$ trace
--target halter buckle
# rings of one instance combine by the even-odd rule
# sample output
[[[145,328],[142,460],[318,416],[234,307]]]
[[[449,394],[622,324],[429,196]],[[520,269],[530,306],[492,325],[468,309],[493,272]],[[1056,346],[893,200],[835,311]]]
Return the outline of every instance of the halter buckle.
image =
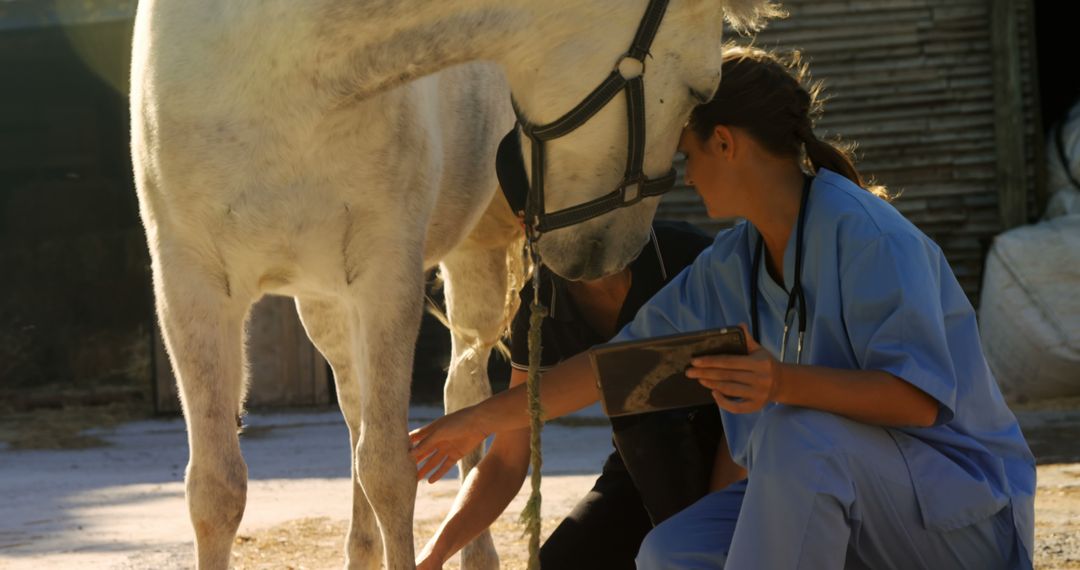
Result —
[[[643,197],[643,185],[645,178],[643,174],[630,179],[625,180],[619,187],[621,202],[620,206],[628,206],[638,203]]]

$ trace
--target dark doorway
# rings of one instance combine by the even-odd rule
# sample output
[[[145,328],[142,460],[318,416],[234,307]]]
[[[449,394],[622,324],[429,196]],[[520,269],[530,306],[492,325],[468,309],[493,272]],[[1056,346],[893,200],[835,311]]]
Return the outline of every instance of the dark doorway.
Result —
[[[1044,129],[1048,130],[1065,116],[1074,103],[1080,98],[1080,73],[1076,72],[1072,54],[1074,50],[1070,45],[1075,33],[1075,19],[1069,16],[1071,3],[1043,1],[1034,2],[1036,63],[1038,70],[1040,104]]]

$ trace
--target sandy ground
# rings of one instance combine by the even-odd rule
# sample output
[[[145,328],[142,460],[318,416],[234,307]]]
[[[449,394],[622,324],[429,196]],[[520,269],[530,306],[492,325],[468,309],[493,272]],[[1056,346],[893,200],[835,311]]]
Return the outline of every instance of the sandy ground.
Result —
[[[182,477],[187,458],[186,437],[181,420],[127,422],[114,427],[82,432],[79,436],[105,442],[104,446],[67,450],[18,450],[0,447],[0,568],[192,568],[191,533],[184,502]],[[250,476],[248,506],[234,548],[234,566],[239,569],[268,568],[341,568],[342,545],[349,509],[347,432],[337,412],[313,413],[263,414],[250,416],[242,445]],[[1080,570],[1080,405],[1047,410],[1020,410],[1019,415],[1036,453],[1040,458],[1036,568]],[[610,434],[597,408],[581,412],[571,423],[545,427],[544,529],[545,535],[589,488],[610,448]],[[422,482],[418,488],[415,529],[417,544],[429,537],[450,506],[458,484],[454,479],[431,485]],[[524,568],[526,544],[516,519],[527,495],[524,490],[492,529],[505,568]],[[414,426],[439,415],[436,408],[415,407],[411,410]]]

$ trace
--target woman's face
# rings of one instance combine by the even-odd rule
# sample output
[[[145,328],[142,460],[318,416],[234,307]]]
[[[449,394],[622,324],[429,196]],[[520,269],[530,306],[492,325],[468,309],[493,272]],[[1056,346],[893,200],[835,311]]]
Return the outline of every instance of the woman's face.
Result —
[[[688,127],[684,129],[677,149],[686,155],[685,183],[694,188],[701,197],[711,218],[734,217],[739,209],[738,189],[731,184],[733,165],[730,151],[732,130],[725,127],[718,127],[709,139],[704,141]]]

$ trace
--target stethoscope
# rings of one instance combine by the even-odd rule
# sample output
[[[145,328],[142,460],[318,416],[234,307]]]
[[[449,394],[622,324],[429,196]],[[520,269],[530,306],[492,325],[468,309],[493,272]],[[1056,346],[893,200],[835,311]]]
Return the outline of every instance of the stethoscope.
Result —
[[[812,177],[806,177],[803,187],[796,231],[795,270],[794,282],[789,296],[785,313],[779,360],[785,362],[788,337],[795,315],[796,303],[798,310],[798,331],[795,363],[800,365],[807,322],[806,315],[806,304],[801,283],[801,275],[805,218]],[[763,239],[759,231],[755,254],[753,259],[750,277],[752,332],[754,340],[760,344],[760,335],[758,305],[758,295],[760,287],[760,267],[764,249]]]

